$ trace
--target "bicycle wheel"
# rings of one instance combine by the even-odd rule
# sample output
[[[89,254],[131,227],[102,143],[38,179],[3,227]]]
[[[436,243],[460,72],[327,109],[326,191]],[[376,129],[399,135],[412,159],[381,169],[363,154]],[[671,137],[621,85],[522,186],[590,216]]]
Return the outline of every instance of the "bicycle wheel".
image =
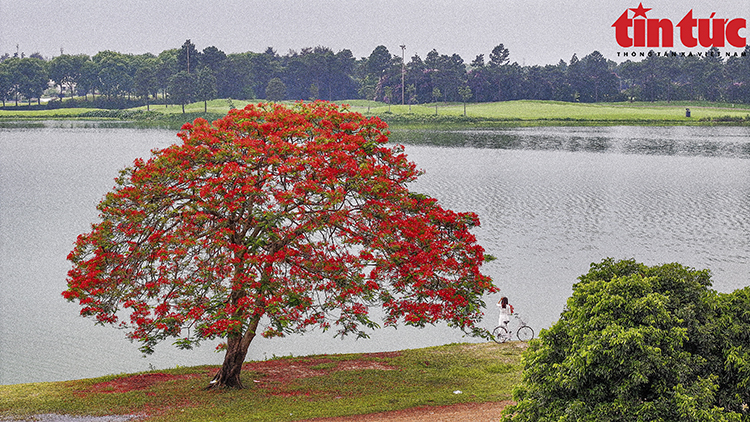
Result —
[[[525,342],[530,340],[534,338],[534,330],[530,327],[525,325],[521,327],[520,327],[517,332],[516,334],[518,339]]]
[[[506,342],[509,338],[507,329],[506,328],[502,326],[497,326],[492,332],[493,340],[498,343],[502,343]]]

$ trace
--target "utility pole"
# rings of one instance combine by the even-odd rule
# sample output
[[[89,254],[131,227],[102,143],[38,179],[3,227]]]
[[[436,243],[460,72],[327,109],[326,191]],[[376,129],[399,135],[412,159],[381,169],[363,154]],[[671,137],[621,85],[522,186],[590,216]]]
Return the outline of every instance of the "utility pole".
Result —
[[[402,105],[404,105],[404,89],[405,69],[405,50],[406,46],[402,44],[400,47],[402,50],[402,101]]]

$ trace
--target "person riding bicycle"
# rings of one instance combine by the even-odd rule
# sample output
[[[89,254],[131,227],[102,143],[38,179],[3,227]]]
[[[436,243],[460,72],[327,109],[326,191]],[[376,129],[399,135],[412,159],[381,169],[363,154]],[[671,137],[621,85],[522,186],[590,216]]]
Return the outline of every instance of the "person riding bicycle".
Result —
[[[511,315],[513,314],[514,310],[512,305],[510,305],[507,297],[503,297],[498,301],[497,305],[500,309],[499,317],[499,321],[498,325],[503,327],[507,329],[507,325],[511,319]]]

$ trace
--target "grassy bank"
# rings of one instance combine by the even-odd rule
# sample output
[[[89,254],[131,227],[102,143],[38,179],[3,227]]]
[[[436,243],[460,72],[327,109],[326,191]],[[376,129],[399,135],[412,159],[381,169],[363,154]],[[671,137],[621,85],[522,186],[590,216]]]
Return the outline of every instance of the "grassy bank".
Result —
[[[99,416],[135,414],[148,416],[148,421],[290,421],[320,417],[329,417],[396,410],[420,406],[436,406],[463,403],[510,400],[513,386],[520,382],[523,343],[513,342],[500,345],[493,343],[459,344],[389,353],[310,356],[247,363],[243,371],[246,389],[237,391],[208,391],[204,389],[217,367],[193,367],[133,374],[126,374],[74,381],[0,386],[0,418],[50,413]]]
[[[592,104],[526,100],[490,103],[468,103],[464,117],[464,103],[445,103],[413,105],[389,105],[378,102],[362,100],[341,101],[353,110],[368,115],[377,115],[396,127],[418,127],[441,128],[564,125],[689,125],[750,124],[750,106],[739,106],[731,104],[699,102],[652,103],[602,103]],[[227,113],[230,107],[243,108],[249,101],[220,99],[209,101],[204,112],[204,102],[186,105],[184,115],[180,106],[151,106],[148,112],[145,106],[127,110],[62,109],[26,111],[0,110],[0,121],[14,119],[109,119],[132,120],[164,124],[173,127],[179,127],[182,123],[201,117],[213,120]],[[685,108],[691,108],[691,117],[685,117]]]
[[[487,127],[561,125],[632,125],[648,124],[659,125],[703,125],[731,123],[750,124],[750,106],[739,107],[731,104],[699,102],[661,103],[602,103],[592,104],[528,100],[486,103],[467,103],[464,117],[464,103],[445,103],[413,105],[390,105],[379,102],[363,100],[347,100],[340,103],[349,105],[351,110],[367,115],[377,115],[396,127]],[[207,103],[207,110],[209,115],[221,115],[227,113],[231,105],[238,108],[244,107],[250,101],[228,100],[212,100]],[[158,106],[150,109],[176,119],[182,112],[181,107],[175,106],[166,107]],[[204,104],[200,102],[186,106],[186,112],[196,116],[204,111]],[[691,108],[691,118],[685,115],[685,108]]]

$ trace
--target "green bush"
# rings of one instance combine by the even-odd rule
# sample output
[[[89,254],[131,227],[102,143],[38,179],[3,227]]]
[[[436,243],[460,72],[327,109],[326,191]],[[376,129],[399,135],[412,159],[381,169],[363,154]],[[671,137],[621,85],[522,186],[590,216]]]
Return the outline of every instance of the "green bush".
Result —
[[[750,290],[745,289],[729,294],[719,294],[711,289],[710,273],[672,264],[650,267],[632,260],[617,261],[607,259],[598,264],[592,264],[589,273],[581,276],[576,284],[559,321],[548,330],[543,330],[538,341],[533,342],[524,355],[524,379],[513,393],[517,404],[506,409],[504,421],[749,421],[747,406],[750,396]]]

